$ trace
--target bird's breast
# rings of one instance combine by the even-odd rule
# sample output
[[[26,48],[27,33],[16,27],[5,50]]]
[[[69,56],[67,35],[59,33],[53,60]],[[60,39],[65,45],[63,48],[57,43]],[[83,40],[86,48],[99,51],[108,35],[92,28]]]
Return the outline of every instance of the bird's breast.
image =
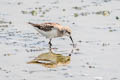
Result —
[[[53,38],[58,37],[58,33],[57,29],[53,29],[49,31],[39,30],[41,29],[36,28],[37,31],[41,34],[47,38]]]

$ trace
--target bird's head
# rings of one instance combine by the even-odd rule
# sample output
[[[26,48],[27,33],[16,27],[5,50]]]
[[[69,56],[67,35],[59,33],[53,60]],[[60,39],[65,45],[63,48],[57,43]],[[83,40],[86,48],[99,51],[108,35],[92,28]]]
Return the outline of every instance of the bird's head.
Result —
[[[67,36],[71,36],[71,29],[68,27],[64,27],[63,32],[64,35]]]
[[[70,28],[68,27],[64,27],[63,33],[64,35],[69,37],[71,40],[73,44],[74,44],[73,40],[71,36],[71,32],[72,32]]]

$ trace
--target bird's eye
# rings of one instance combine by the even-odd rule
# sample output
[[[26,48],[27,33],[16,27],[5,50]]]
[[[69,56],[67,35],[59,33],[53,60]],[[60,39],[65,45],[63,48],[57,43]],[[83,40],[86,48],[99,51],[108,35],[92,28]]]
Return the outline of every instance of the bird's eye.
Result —
[[[67,33],[70,34],[70,32]]]

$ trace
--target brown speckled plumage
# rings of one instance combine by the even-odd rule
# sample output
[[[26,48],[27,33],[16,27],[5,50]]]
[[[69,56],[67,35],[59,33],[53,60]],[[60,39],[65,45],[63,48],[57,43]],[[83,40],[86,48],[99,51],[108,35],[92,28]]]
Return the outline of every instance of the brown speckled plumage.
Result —
[[[29,24],[30,24],[35,27],[36,27],[41,30],[48,31],[52,30],[52,28],[55,28],[62,32],[65,28],[68,32],[72,33],[71,32],[71,28],[70,30],[68,27],[65,27],[57,23],[48,23],[36,24],[29,22]]]
[[[29,21],[29,25],[30,24],[35,27],[36,27],[41,30],[48,31],[53,30],[51,29],[55,27],[53,26],[59,26],[59,24],[55,23],[46,23],[38,24],[30,23]]]
[[[30,22],[27,24],[31,24],[34,28],[35,27],[36,30],[40,33],[47,38],[48,38],[51,40],[49,41],[50,47],[52,45],[51,42],[52,37],[53,38],[65,36],[69,36],[72,42],[73,42],[71,35],[71,29],[69,27],[65,27],[57,23],[47,23],[35,24]]]

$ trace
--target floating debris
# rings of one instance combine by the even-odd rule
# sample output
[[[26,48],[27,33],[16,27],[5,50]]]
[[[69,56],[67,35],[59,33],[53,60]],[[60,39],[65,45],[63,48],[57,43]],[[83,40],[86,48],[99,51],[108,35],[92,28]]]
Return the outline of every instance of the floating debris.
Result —
[[[114,77],[109,80],[118,80],[118,78]]]
[[[109,16],[110,15],[110,11],[97,11],[99,12],[95,12],[95,14],[106,16]],[[94,12],[93,13],[94,15]]]
[[[78,42],[80,43],[84,41],[80,40]]]
[[[110,2],[112,0],[104,0],[104,2]]]
[[[109,43],[103,43],[102,46],[109,46],[111,44]]]
[[[79,16],[78,13],[74,13],[74,17],[78,17]]]
[[[48,12],[51,10],[47,9],[44,11]]]
[[[113,32],[117,30],[115,29],[110,29],[109,32]]]
[[[64,76],[67,77],[73,77],[73,75],[69,73],[64,73]]]
[[[80,49],[78,48],[74,49],[77,51],[80,51]]]
[[[9,23],[10,24],[12,24],[11,20]]]
[[[8,25],[0,25],[0,27],[8,27]]]
[[[44,17],[44,15],[40,15],[40,17]]]
[[[35,49],[37,48],[33,49],[26,49],[26,52],[37,52],[45,50],[43,49],[45,48],[39,49],[41,48]],[[25,44],[24,46],[26,46]]]
[[[79,7],[75,6],[76,7],[71,7],[76,10],[81,10],[83,8]]]
[[[6,23],[11,24],[13,23],[10,21],[9,21],[0,20],[0,24],[8,24]]]
[[[28,14],[30,12],[24,11],[20,11],[24,14]]]
[[[85,16],[90,15],[90,12],[84,12],[80,13],[80,15]]]
[[[120,45],[120,43],[117,44]]]
[[[33,10],[32,12],[31,10],[31,14],[34,16],[37,16],[37,11]]]
[[[45,12],[42,12],[42,14],[45,14]]]
[[[119,20],[119,18],[120,17],[116,16],[116,20]]]
[[[95,66],[89,66],[89,68],[95,68]]]
[[[75,22],[72,22],[72,24],[75,24]]]
[[[62,11],[66,11],[66,9],[62,9]]]
[[[110,12],[108,11],[103,11],[103,16],[109,16],[110,14]]]
[[[11,56],[11,54],[4,54],[4,56]]]
[[[23,2],[19,2],[16,4],[20,5],[24,3]]]

